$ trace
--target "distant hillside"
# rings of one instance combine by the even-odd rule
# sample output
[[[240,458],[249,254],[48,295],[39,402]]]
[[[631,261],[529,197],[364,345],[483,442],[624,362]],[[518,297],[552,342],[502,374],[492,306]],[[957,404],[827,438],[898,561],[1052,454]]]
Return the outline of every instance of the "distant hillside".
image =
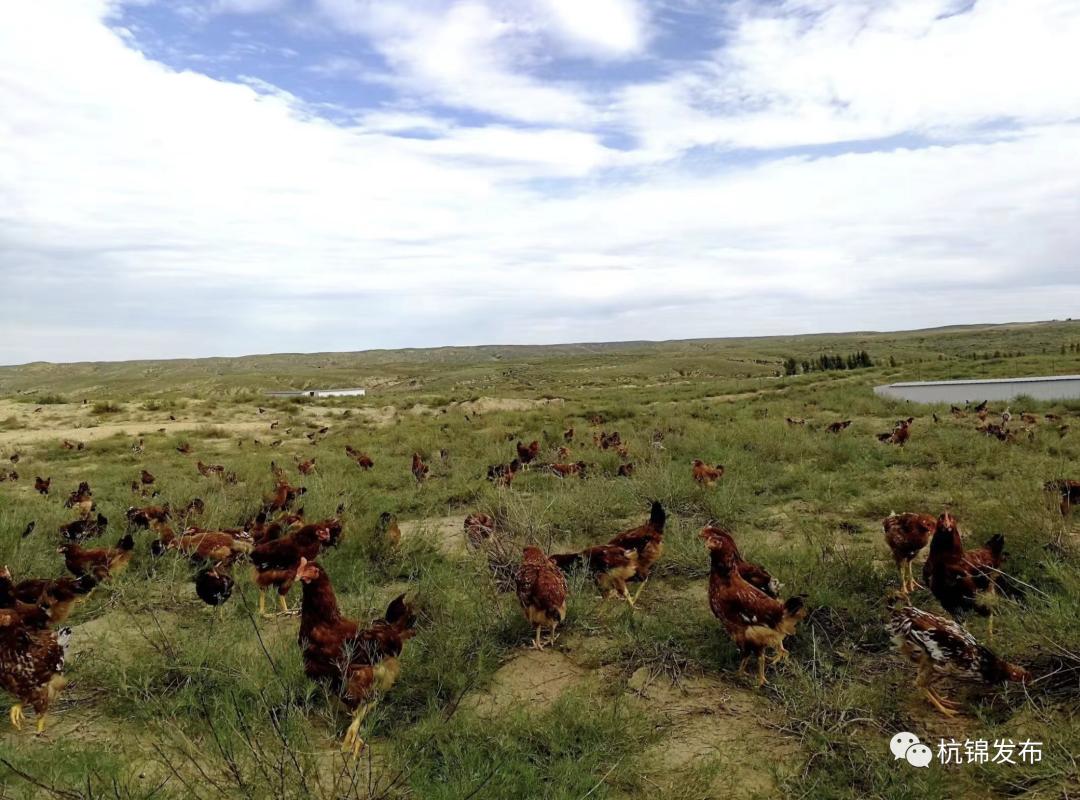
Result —
[[[496,378],[530,388],[547,385],[560,392],[589,385],[588,371],[601,370],[607,380],[614,382],[670,376],[686,378],[698,374],[736,379],[775,377],[786,358],[805,359],[824,354],[867,350],[881,368],[894,363],[899,377],[975,377],[980,375],[1080,371],[1076,353],[1061,356],[1061,345],[1080,341],[1080,322],[1046,322],[956,326],[901,332],[862,332],[650,342],[585,343],[552,345],[502,345],[330,353],[254,355],[245,357],[58,364],[40,362],[0,368],[0,395],[73,395],[86,396],[253,391],[361,385],[384,393],[416,391],[466,393],[473,387],[479,392]],[[972,353],[990,358],[972,362]]]

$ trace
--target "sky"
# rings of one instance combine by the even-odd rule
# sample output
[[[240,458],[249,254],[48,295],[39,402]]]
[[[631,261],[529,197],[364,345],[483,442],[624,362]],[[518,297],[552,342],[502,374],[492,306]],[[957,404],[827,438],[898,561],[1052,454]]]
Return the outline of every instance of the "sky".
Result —
[[[176,0],[33,0],[0,6],[0,363],[182,357],[496,343],[545,343],[904,329],[947,324],[1080,317],[1080,0]]]

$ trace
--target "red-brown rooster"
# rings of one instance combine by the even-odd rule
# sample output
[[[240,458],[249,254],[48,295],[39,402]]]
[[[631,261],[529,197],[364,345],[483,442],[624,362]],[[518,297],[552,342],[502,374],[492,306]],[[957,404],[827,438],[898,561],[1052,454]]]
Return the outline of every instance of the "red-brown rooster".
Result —
[[[645,524],[619,533],[609,541],[610,545],[635,551],[638,555],[635,572],[631,579],[641,581],[641,585],[633,597],[635,604],[649,578],[653,567],[662,555],[663,549],[663,538],[666,521],[666,513],[660,501],[653,501],[650,510],[650,518]]]
[[[730,531],[717,525],[708,525],[700,531],[699,536],[708,545],[710,541],[718,541],[730,548],[733,553],[737,571],[742,578],[756,588],[773,598],[777,598],[782,585],[765,568],[758,564],[747,561],[740,554],[736,543]]]
[[[538,440],[534,440],[526,446],[520,441],[516,442],[517,459],[522,466],[527,466],[538,456],[540,449],[540,445]]]
[[[557,626],[565,619],[568,590],[565,578],[557,566],[537,547],[525,547],[523,553],[523,558],[515,577],[516,592],[526,618],[535,628],[534,648],[542,651],[541,634],[544,627],[551,627],[550,644],[555,642]]]
[[[971,611],[988,618],[988,638],[993,638],[993,616],[992,601],[987,596],[993,596],[999,586],[1010,593],[1017,591],[999,570],[1004,558],[1004,536],[1000,534],[993,535],[983,548],[965,550],[955,521],[951,514],[945,512],[938,518],[923,571],[924,581],[934,596],[950,615],[961,622]]]
[[[411,471],[417,482],[422,484],[428,477],[429,473],[429,467],[424,461],[420,453],[414,452],[412,456],[412,460]]]
[[[1060,502],[1059,506],[1062,516],[1069,516],[1073,505],[1080,503],[1080,481],[1069,479],[1059,479],[1047,482],[1044,486],[1045,491],[1058,495],[1060,498]]]
[[[694,459],[692,462],[692,476],[694,481],[699,484],[708,487],[712,487],[717,481],[723,477],[725,470],[723,465],[718,464],[712,468],[700,459]]]
[[[633,608],[634,602],[625,583],[637,573],[638,553],[634,550],[612,545],[598,545],[586,548],[579,552],[553,554],[550,558],[565,574],[574,569],[583,567],[594,579],[605,599],[614,593],[621,597]]]
[[[253,549],[250,556],[254,571],[254,580],[259,590],[259,613],[266,616],[265,591],[272,586],[277,588],[282,613],[290,613],[286,597],[296,578],[296,571],[302,559],[314,560],[324,546],[328,544],[335,536],[333,529],[337,527],[340,533],[340,522],[332,519],[323,522],[306,525],[287,536],[260,544]]]
[[[802,597],[796,596],[782,602],[767,595],[743,579],[738,570],[735,549],[721,537],[712,537],[705,541],[710,552],[711,568],[708,592],[710,607],[713,613],[722,623],[743,656],[739,670],[743,672],[751,657],[756,655],[758,659],[758,686],[766,684],[765,669],[766,650],[771,649],[776,653],[773,663],[787,657],[788,652],[784,647],[784,638],[794,634],[799,621],[805,617],[806,611]]]
[[[363,750],[364,742],[359,733],[362,722],[381,694],[391,688],[400,674],[399,658],[405,642],[414,635],[415,615],[402,594],[390,603],[383,619],[377,620],[365,631],[354,621],[342,616],[329,578],[322,566],[302,558],[296,569],[296,578],[302,582],[301,621],[298,639],[304,663],[305,673],[309,678],[325,685],[348,707],[354,716],[342,742],[342,749],[356,756]]]

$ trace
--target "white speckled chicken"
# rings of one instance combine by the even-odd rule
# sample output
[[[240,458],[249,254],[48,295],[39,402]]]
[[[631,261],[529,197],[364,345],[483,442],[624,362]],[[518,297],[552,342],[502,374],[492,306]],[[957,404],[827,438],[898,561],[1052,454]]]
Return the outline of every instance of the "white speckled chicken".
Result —
[[[904,606],[895,610],[886,628],[899,651],[919,667],[915,685],[937,710],[949,717],[956,716],[958,704],[941,696],[931,685],[936,675],[941,674],[963,679],[990,683],[1027,682],[1032,675],[1023,668],[1005,661],[983,646],[960,624],[910,606]]]

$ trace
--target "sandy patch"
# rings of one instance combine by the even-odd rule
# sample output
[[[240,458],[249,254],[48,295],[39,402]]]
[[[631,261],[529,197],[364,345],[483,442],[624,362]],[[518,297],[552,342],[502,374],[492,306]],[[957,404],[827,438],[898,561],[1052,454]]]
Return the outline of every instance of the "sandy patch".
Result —
[[[453,515],[448,517],[400,521],[399,526],[403,542],[407,542],[411,539],[423,539],[432,543],[440,553],[450,556],[463,558],[467,553],[464,531],[464,515]]]
[[[105,439],[119,434],[134,437],[150,436],[161,433],[160,429],[164,428],[165,435],[211,427],[228,431],[232,433],[257,433],[266,431],[267,425],[261,422],[214,422],[193,420],[170,422],[142,422],[134,421],[110,423],[88,427],[72,427],[0,431],[0,444],[28,444],[51,440],[59,441],[65,439],[75,442],[88,443]]]
[[[664,739],[646,750],[645,755],[656,768],[646,779],[666,791],[674,791],[686,780],[688,770],[715,765],[715,773],[706,773],[708,786],[685,787],[688,796],[721,796],[733,798],[755,798],[775,795],[777,788],[773,770],[795,769],[802,764],[798,742],[776,731],[768,722],[775,711],[759,693],[729,685],[712,676],[684,678],[675,686],[666,676],[652,677],[642,668],[631,677],[629,691],[651,711],[660,713],[664,727]]]
[[[475,710],[478,714],[492,716],[515,709],[522,709],[532,712],[544,711],[557,701],[564,692],[581,684],[589,674],[588,670],[578,665],[561,652],[550,648],[540,651],[531,649],[522,651],[514,656],[495,673],[490,684],[484,691],[471,694],[463,700],[463,707]]]
[[[560,398],[536,399],[512,398],[493,398],[484,397],[455,404],[451,406],[467,414],[479,414],[502,411],[514,411],[518,412],[527,411],[554,406],[562,406],[565,401]]]

